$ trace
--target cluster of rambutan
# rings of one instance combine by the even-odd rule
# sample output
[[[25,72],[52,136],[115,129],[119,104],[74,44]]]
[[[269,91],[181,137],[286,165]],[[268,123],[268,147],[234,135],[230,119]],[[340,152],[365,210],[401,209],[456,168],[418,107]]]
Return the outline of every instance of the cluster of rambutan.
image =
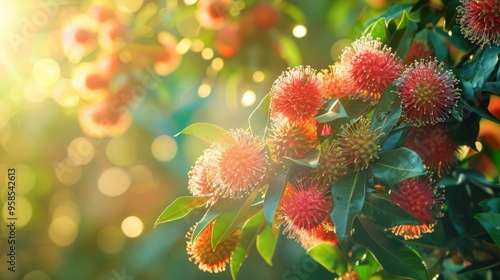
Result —
[[[232,57],[238,54],[243,46],[253,42],[260,42],[269,43],[269,37],[267,32],[278,25],[280,18],[280,14],[277,8],[272,4],[264,1],[260,1],[249,7],[242,5],[236,1],[230,0],[199,0],[196,13],[196,17],[201,27],[208,30],[215,30],[214,43],[219,54],[224,57]]]
[[[168,75],[180,64],[181,56],[176,52],[177,38],[165,32],[160,32],[157,37],[159,43],[154,45],[135,44],[140,38],[129,29],[127,19],[117,12],[111,6],[103,5],[93,5],[87,13],[78,14],[71,17],[63,29],[61,37],[64,53],[71,63],[78,63],[72,74],[73,87],[79,92],[80,99],[86,102],[79,112],[79,120],[82,130],[89,135],[96,137],[113,137],[121,134],[129,128],[132,117],[128,111],[128,105],[143,96],[152,82],[150,76],[153,71],[158,75]]]
[[[407,135],[406,147],[417,152],[430,172],[448,172],[457,161],[455,153],[459,146],[450,138],[444,121],[450,116],[452,107],[456,105],[460,92],[457,86],[458,80],[440,64],[428,56],[407,66],[379,40],[368,35],[360,38],[344,50],[339,62],[320,72],[306,66],[299,66],[288,69],[274,82],[270,92],[270,119],[268,133],[262,138],[240,129],[230,130],[203,153],[189,173],[189,191],[196,196],[214,196],[209,202],[210,206],[220,198],[239,198],[258,188],[264,191],[272,178],[284,168],[283,158],[300,159],[313,150],[320,151],[316,168],[303,166],[296,168],[286,184],[276,209],[274,226],[284,225],[283,232],[307,248],[322,242],[337,243],[334,224],[329,214],[334,204],[331,193],[332,184],[347,173],[365,171],[377,159],[382,145],[379,141],[384,134],[380,127],[372,128],[368,110],[339,127],[333,127],[327,123],[319,123],[316,117],[329,99],[343,97],[363,100],[370,108],[374,108],[389,85],[394,84],[401,101],[402,113],[400,124],[405,123]],[[380,193],[412,214],[420,221],[421,225],[400,225],[389,230],[406,239],[419,238],[424,233],[431,232],[441,214],[443,196],[433,185],[431,176],[426,176],[406,179],[389,188],[379,188]],[[211,227],[207,227],[196,240],[188,242],[188,251],[202,270],[214,272],[223,271],[240,235],[238,231],[214,250],[208,245]]]

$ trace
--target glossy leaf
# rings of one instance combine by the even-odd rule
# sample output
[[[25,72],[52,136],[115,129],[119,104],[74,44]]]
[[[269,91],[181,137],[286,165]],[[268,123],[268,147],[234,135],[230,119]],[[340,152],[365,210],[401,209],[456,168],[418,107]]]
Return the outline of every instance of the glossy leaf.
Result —
[[[482,87],[485,81],[493,71],[497,64],[498,60],[498,56],[500,52],[500,47],[495,45],[490,46],[492,47],[484,48],[481,56],[477,60],[478,62],[474,77],[471,82],[474,87]]]
[[[283,164],[286,168],[290,168],[298,166],[301,166],[313,168],[317,168],[320,156],[320,152],[319,149],[313,149],[309,151],[300,159],[294,159],[287,157],[283,157]]]
[[[452,0],[451,2],[446,5],[445,16],[445,24],[444,28],[447,32],[448,31],[455,25],[456,21],[457,9],[459,5],[460,4],[458,0]]]
[[[191,241],[194,241],[204,229],[220,215],[227,210],[234,210],[234,208],[240,200],[236,200],[228,198],[219,198],[215,203],[215,204],[210,207],[205,214],[201,219],[196,225],[194,229],[191,237]]]
[[[278,228],[272,227],[266,223],[264,229],[257,235],[256,246],[257,250],[263,259],[271,266],[273,265],[272,261],[280,233]]]
[[[389,133],[394,125],[399,119],[402,111],[400,99],[397,95],[395,85],[389,86],[381,97],[376,107],[371,124],[371,129],[373,132],[376,128],[380,127],[382,128],[380,132],[382,135],[379,140],[379,143],[384,143],[385,139],[388,137]]]
[[[360,212],[362,210],[365,199],[365,194],[366,176],[365,172],[352,172],[342,177],[336,182],[333,185],[331,189],[333,201],[333,207],[330,214],[334,224],[335,224],[335,231],[340,243],[345,247],[347,245],[350,238],[353,220]]]
[[[380,19],[373,23],[367,28],[365,30],[363,34],[365,36],[369,34],[374,38],[379,38],[383,43],[387,43],[388,39],[387,38],[387,34],[386,30],[387,30],[386,22],[385,18],[380,18]]]
[[[435,54],[437,59],[440,61],[444,61],[448,55],[448,49],[445,44],[445,39],[441,33],[437,33],[434,29],[432,31],[428,32],[428,41],[430,42]]]
[[[177,136],[183,134],[191,135],[196,137],[209,144],[211,144],[219,139],[223,136],[226,131],[218,126],[208,123],[196,123],[190,125],[174,136]]]
[[[355,119],[369,112],[372,108],[370,102],[366,102],[361,99],[353,99],[349,97],[341,97],[340,100],[350,119]]]
[[[272,180],[269,185],[265,196],[264,203],[264,212],[266,219],[270,225],[273,225],[276,208],[284,190],[288,181],[289,169],[285,169],[278,173]]]
[[[154,227],[160,224],[172,221],[183,218],[188,214],[194,209],[204,206],[212,197],[210,196],[185,196],[178,198],[173,202],[164,210],[156,221]]]
[[[263,213],[264,212],[260,211],[243,224],[242,229],[243,237],[240,241],[231,255],[230,262],[230,270],[232,279],[236,279],[238,273],[244,261],[247,257],[256,238],[261,229],[266,225]]]
[[[500,215],[499,213],[487,212],[483,212],[485,213],[480,213],[475,215],[475,217],[479,222],[486,230],[497,245],[498,246],[500,246]]]
[[[239,209],[234,211],[225,212],[220,215],[216,220],[213,227],[211,239],[212,247],[214,250],[220,242],[230,237],[233,232],[243,223],[248,211],[256,197],[259,192],[259,188],[255,188],[246,199]]]
[[[311,257],[313,259],[324,267],[330,272],[334,272],[340,275],[341,274],[347,272],[348,260],[347,260],[344,252],[337,246],[330,243],[320,243],[308,249],[307,252]]]
[[[375,273],[380,270],[380,266],[379,264],[373,255],[370,251],[368,251],[363,259],[363,260],[359,265],[355,265],[353,268],[362,280],[363,279],[369,279]]]
[[[390,237],[375,224],[365,219],[357,217],[354,222],[355,229],[353,234],[353,238],[355,242],[365,247],[371,251],[384,270],[395,276],[412,278],[413,279],[428,279],[426,268],[424,262],[414,250],[395,239]]]
[[[248,120],[250,129],[252,134],[259,137],[264,138],[267,132],[267,128],[269,120],[270,108],[270,94],[268,93],[261,101],[259,104],[250,115]],[[262,118],[266,119],[263,122]]]
[[[365,29],[376,21],[382,18],[393,19],[391,18],[396,18],[402,15],[403,11],[408,11],[412,8],[413,4],[406,3],[404,4],[398,4],[391,7],[384,12],[378,17],[371,20],[366,23],[363,29]]]
[[[396,30],[390,39],[389,45],[395,52],[397,56],[403,59],[405,58],[408,52],[413,41],[413,39],[418,29],[418,27],[416,23],[410,19],[407,12],[403,11],[402,17],[398,25]]]
[[[374,176],[384,182],[391,186],[394,185],[400,181],[405,179],[425,174],[426,172],[422,160],[415,151],[402,147],[397,149],[378,154],[380,158],[372,164],[373,172]]]
[[[329,107],[327,112],[320,115],[315,118],[319,122],[324,122],[322,123],[330,122],[337,119],[344,118],[348,117],[347,113],[344,108],[340,101],[340,99],[335,99],[331,105]]]
[[[362,213],[365,217],[373,222],[386,228],[390,228],[397,225],[406,224],[416,225],[421,224],[415,217],[402,208],[396,204],[387,199],[372,193],[367,193],[365,198],[365,202],[362,211]]]
[[[500,213],[500,198],[496,197],[497,198],[486,199],[488,200],[483,200],[479,202],[479,205],[485,209],[485,210],[494,212],[499,213]]]
[[[482,85],[482,89],[480,90],[485,91],[496,95],[500,95],[500,82],[486,82]]]

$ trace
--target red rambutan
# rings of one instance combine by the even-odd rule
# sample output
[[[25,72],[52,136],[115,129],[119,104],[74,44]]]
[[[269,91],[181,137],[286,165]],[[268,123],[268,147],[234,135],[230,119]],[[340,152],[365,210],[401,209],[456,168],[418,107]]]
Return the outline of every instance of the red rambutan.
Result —
[[[446,120],[449,116],[451,112],[451,108],[456,105],[460,96],[460,89],[457,88],[458,81],[450,71],[443,71],[442,64],[435,60],[428,61],[420,60],[411,65],[403,74],[398,84],[399,89],[398,93],[402,100],[403,114],[406,119],[416,126],[420,126],[426,124],[434,124]]]
[[[398,225],[389,229],[396,235],[401,236],[405,239],[413,239],[420,238],[423,233],[429,233],[433,232],[433,228],[437,221],[442,215],[441,210],[443,206],[443,202],[444,196],[433,188],[432,183],[429,178],[409,178],[398,183],[398,189],[390,193],[389,199],[406,210],[422,223],[419,225]]]
[[[324,102],[324,91],[321,86],[321,81],[316,75],[316,71],[310,67],[297,66],[282,73],[278,79],[274,83],[271,89],[271,116],[274,118],[281,116],[288,118],[292,122],[307,120],[315,116],[318,112]]]

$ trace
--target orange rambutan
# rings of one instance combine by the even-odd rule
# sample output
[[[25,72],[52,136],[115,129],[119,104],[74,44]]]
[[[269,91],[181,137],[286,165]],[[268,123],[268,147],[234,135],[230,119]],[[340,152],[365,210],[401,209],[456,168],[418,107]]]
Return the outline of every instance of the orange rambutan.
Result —
[[[208,29],[219,29],[223,27],[227,23],[227,19],[229,15],[229,10],[234,1],[231,0],[202,0],[198,2],[198,7],[196,13],[196,17],[201,27]]]
[[[433,232],[433,228],[437,222],[437,219],[442,216],[441,209],[442,211],[444,197],[441,191],[437,191],[433,188],[431,180],[425,177],[421,178],[412,178],[404,180],[398,183],[398,189],[391,192],[388,199],[406,210],[416,218],[421,224],[419,225],[398,225],[390,229],[394,235],[402,236],[406,240],[420,238],[425,233],[429,233]]]
[[[329,98],[338,98],[349,94],[349,83],[348,85],[349,80],[347,76],[341,70],[341,65],[337,63],[333,65],[329,65],[329,69],[324,69],[317,75],[322,82],[320,88],[325,92],[325,96]]]
[[[195,164],[188,173],[189,180],[188,181],[188,188],[190,192],[193,196],[200,196],[213,195],[214,191],[214,186],[213,179],[214,173],[213,166],[211,163],[214,157],[213,150],[210,148],[204,151],[202,156],[199,157],[195,163]],[[214,197],[207,202],[207,206],[213,205],[216,201],[218,197]]]
[[[229,130],[222,138],[213,145],[213,165],[215,169],[214,178],[215,193],[224,197],[238,198],[243,196],[243,194],[251,192],[260,182],[265,175],[269,164],[264,142],[260,139],[251,135],[250,133],[241,129]]]
[[[285,118],[277,118],[272,125],[272,132],[268,138],[268,143],[271,153],[271,158],[277,162],[280,162],[284,156],[296,159],[300,158],[306,154],[310,150],[318,145],[317,127],[314,119],[304,122],[291,122]]]
[[[83,108],[79,113],[79,122],[83,131],[91,136],[99,138],[104,137],[113,137],[121,135],[128,129],[132,122],[132,118],[126,107],[122,107],[116,108],[112,106],[107,102],[103,102],[101,103],[93,103]]]
[[[276,118],[281,116],[288,118],[291,122],[305,121],[315,116],[324,103],[324,91],[321,85],[321,81],[316,75],[316,71],[308,66],[297,66],[282,73],[274,83],[271,89],[271,117]]]
[[[341,56],[341,70],[348,78],[349,89],[353,98],[361,98],[365,101],[369,101],[373,104],[377,103],[386,88],[401,75],[402,69],[402,63],[400,59],[396,58],[395,54],[391,52],[391,49],[384,45],[379,39],[375,39],[368,35],[360,38],[353,43],[351,47],[345,48]]]
[[[158,40],[163,47],[155,54],[155,60],[153,66],[154,70],[158,75],[165,76],[169,74],[175,70],[180,64],[182,60],[182,56],[176,51],[176,47],[178,43],[177,38],[171,34],[166,32],[160,32],[157,37]]]
[[[191,239],[195,226],[191,227],[190,231],[186,234],[187,242],[187,252],[189,256],[189,260],[197,264],[200,270],[215,273],[225,271],[226,265],[230,260],[231,254],[236,247],[239,241],[242,237],[242,233],[240,229],[233,233],[226,239],[220,242],[214,250],[212,247],[211,238],[214,222],[212,222],[204,229],[194,241],[191,241]]]

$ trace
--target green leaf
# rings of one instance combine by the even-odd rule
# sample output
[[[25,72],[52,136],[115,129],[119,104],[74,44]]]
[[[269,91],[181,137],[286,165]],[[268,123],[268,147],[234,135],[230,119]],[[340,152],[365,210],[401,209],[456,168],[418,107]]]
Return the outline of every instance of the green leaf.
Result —
[[[498,56],[500,52],[500,47],[494,45],[490,47],[483,49],[483,52],[477,54],[474,60],[477,61],[476,68],[474,72],[475,75],[471,82],[473,87],[482,87],[485,81],[490,75],[493,71],[497,64],[498,60]]]
[[[387,199],[379,196],[372,193],[367,193],[366,196],[364,205],[361,213],[367,218],[373,222],[386,228],[390,228],[399,225],[403,224],[410,225],[417,225],[421,224],[416,218],[401,207]]]
[[[384,152],[379,154],[379,159],[372,164],[373,172],[374,176],[390,186],[394,185],[400,181],[409,178],[425,174],[426,172],[422,160],[415,151],[402,147],[397,149]]]
[[[476,113],[480,116],[493,122],[498,123],[500,124],[500,119],[499,119],[489,111],[487,110],[489,109],[485,108],[479,104],[470,104],[470,103],[466,101],[467,102],[462,102],[465,108]]]
[[[191,241],[194,242],[201,232],[212,222],[224,212],[227,210],[229,211],[234,209],[241,200],[237,200],[228,198],[219,198],[207,211],[200,221],[196,225],[194,229],[191,237]]]
[[[418,27],[416,23],[410,19],[408,13],[404,10],[402,17],[398,25],[396,30],[390,39],[389,45],[395,52],[397,56],[403,59],[405,58],[411,46],[414,37],[418,29]]]
[[[269,121],[270,107],[270,94],[268,93],[261,101],[259,104],[250,115],[248,119],[250,130],[252,134],[256,136],[260,136],[261,138],[265,138]]]
[[[369,21],[365,24],[364,29],[368,29],[366,28],[371,25],[378,20],[382,18],[385,18],[390,19],[400,17],[404,10],[405,11],[410,11],[413,5],[412,3],[407,3],[403,4],[399,4],[395,5],[388,9],[380,15],[380,16]]]
[[[294,40],[288,36],[284,35],[280,35],[279,37],[280,53],[281,56],[283,60],[287,62],[287,64],[291,67],[296,66],[302,64],[302,60],[300,52],[300,50]]]
[[[388,42],[388,38],[386,20],[385,18],[381,18],[367,27],[363,33],[363,37],[369,34],[375,39],[380,38],[381,42],[386,43]]]
[[[220,215],[216,220],[213,227],[211,239],[212,248],[215,249],[219,243],[230,237],[233,232],[237,229],[244,220],[248,211],[256,197],[259,192],[259,188],[255,188],[246,199],[239,209],[235,211],[225,212]]]
[[[257,235],[256,246],[257,250],[263,259],[271,266],[273,265],[272,260],[276,247],[279,236],[279,229],[275,227],[271,227],[270,225],[266,223],[264,228],[261,233]]]
[[[264,213],[267,220],[270,225],[273,225],[276,208],[284,190],[288,181],[288,177],[290,172],[289,168],[281,171],[273,178],[268,187],[267,191],[265,195],[264,204]]]
[[[401,102],[396,92],[396,88],[394,85],[390,85],[385,91],[381,97],[376,107],[371,123],[371,129],[373,132],[376,128],[381,127],[380,133],[383,133],[379,140],[379,143],[384,143],[394,125],[399,119],[401,115],[402,110],[401,106]]]
[[[485,210],[493,212],[500,213],[500,198],[496,197],[497,198],[494,198],[483,200],[479,202],[479,205],[485,209]]]
[[[316,117],[317,122],[324,122],[322,123],[330,122],[337,119],[344,118],[348,117],[347,113],[341,103],[339,99],[335,99],[329,108],[327,112],[323,114]]]
[[[336,234],[339,241],[344,247],[346,247],[350,238],[353,220],[362,209],[365,199],[365,194],[366,176],[365,172],[352,172],[342,177],[336,182],[333,185],[331,189],[333,201],[333,207],[330,214],[335,226]]]
[[[339,275],[347,272],[348,260],[347,260],[344,252],[338,247],[330,243],[320,243],[308,249],[307,252],[311,257],[313,259],[324,267],[330,272],[334,272]]]
[[[371,279],[372,275],[381,269],[379,264],[373,255],[370,251],[366,251],[366,255],[363,259],[363,260],[359,265],[355,265],[353,268],[356,272],[359,275],[360,279]]]
[[[445,44],[445,39],[442,34],[435,31],[435,29],[432,29],[432,31],[428,32],[428,42],[430,42],[436,56],[439,61],[445,61],[446,57],[448,56],[448,49]]]
[[[479,222],[486,230],[489,234],[498,247],[499,245],[500,247],[500,214],[498,213],[489,212],[485,212],[483,213],[479,213],[475,215],[475,217]]]
[[[491,93],[495,95],[500,95],[500,82],[485,82],[482,86],[481,92],[482,91],[483,91]]]
[[[312,149],[306,153],[301,159],[295,159],[288,157],[284,156],[282,161],[284,166],[287,168],[291,168],[299,166],[301,166],[313,168],[317,168],[320,156],[320,152],[319,149]]]
[[[456,21],[457,9],[460,4],[458,0],[455,0],[451,1],[446,5],[445,16],[445,24],[444,28],[447,32],[448,31],[454,26]]]
[[[226,131],[218,126],[208,123],[196,123],[190,125],[175,135],[175,137],[181,134],[185,134],[192,135],[196,137],[209,144],[211,144],[216,141],[220,139],[226,132]]]
[[[300,8],[294,5],[289,2],[285,2],[282,8],[283,13],[287,14],[296,22],[302,24],[304,24],[306,20],[306,18],[304,14]]]
[[[236,279],[238,273],[245,259],[246,259],[255,240],[257,235],[266,223],[264,218],[263,211],[260,211],[243,224],[242,228],[243,238],[241,239],[233,252],[232,252],[230,260],[230,269],[231,275],[233,280]]]
[[[353,238],[355,242],[365,247],[371,251],[384,270],[391,274],[401,277],[406,277],[414,279],[428,279],[426,268],[424,262],[414,250],[395,239],[390,237],[376,225],[365,219],[358,217],[354,222],[354,229]]]
[[[356,119],[361,116],[364,115],[369,112],[372,108],[371,104],[372,103],[363,101],[363,99],[352,99],[352,98],[348,96],[338,98],[341,102],[350,119]]]
[[[154,224],[154,228],[155,227],[160,224],[172,221],[183,218],[192,211],[192,210],[205,205],[212,197],[210,196],[185,196],[178,198],[167,207],[161,214]]]

